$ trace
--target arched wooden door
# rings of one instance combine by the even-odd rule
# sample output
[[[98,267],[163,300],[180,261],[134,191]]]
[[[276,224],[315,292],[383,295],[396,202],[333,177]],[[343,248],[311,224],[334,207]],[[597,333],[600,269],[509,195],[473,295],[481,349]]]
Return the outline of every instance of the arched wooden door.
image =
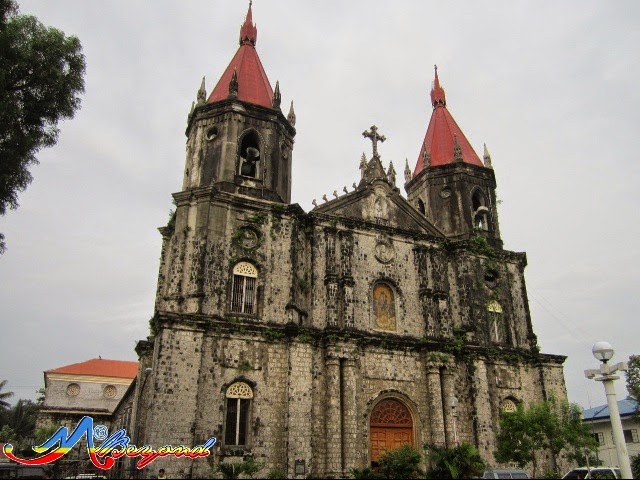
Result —
[[[385,399],[378,403],[372,411],[370,419],[370,458],[373,466],[377,465],[378,458],[386,451],[392,450],[406,444],[413,445],[413,423],[411,415],[407,407],[399,401],[394,399]]]

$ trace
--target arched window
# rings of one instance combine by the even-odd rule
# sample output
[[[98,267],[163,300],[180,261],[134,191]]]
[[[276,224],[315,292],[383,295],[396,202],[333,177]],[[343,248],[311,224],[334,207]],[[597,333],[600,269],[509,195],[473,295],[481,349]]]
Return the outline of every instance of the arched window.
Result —
[[[500,408],[502,412],[507,413],[512,413],[516,411],[517,409],[517,402],[510,398],[505,398],[501,403]]]
[[[478,189],[474,191],[472,198],[472,212],[474,227],[478,230],[489,231],[489,211],[485,197],[481,190]]]
[[[233,270],[232,288],[231,303],[230,308],[231,312],[250,314],[255,313],[256,286],[256,282],[258,275],[258,271],[251,263],[245,262],[241,262],[236,264]]]
[[[232,445],[236,446],[247,445],[247,439],[250,415],[251,400],[253,397],[253,390],[246,382],[236,382],[227,389],[226,396],[225,436],[224,441],[225,445]]]
[[[397,326],[396,324],[395,297],[393,289],[387,283],[377,283],[373,289],[373,304],[374,324],[375,328],[390,331],[396,331]]]
[[[424,215],[425,215],[426,211],[424,202],[419,198],[417,202],[419,211]]]
[[[255,132],[250,132],[242,138],[239,154],[240,158],[239,167],[240,171],[240,175],[253,178],[259,178],[261,154],[259,139]]]
[[[488,303],[487,308],[488,314],[490,338],[493,343],[506,343],[506,337],[502,307],[497,301],[493,300]]]

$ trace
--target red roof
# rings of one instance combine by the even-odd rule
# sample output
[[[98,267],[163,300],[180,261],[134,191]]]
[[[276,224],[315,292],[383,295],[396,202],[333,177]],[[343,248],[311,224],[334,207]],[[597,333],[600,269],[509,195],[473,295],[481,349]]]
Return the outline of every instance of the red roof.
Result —
[[[208,99],[209,103],[226,99],[229,95],[229,84],[235,70],[237,73],[238,89],[237,98],[243,101],[271,108],[272,106],[273,91],[255,48],[257,36],[257,28],[252,22],[251,3],[245,21],[241,28],[240,39],[240,47],[211,93]]]
[[[83,362],[65,366],[47,371],[44,373],[57,373],[77,375],[99,376],[125,378],[133,379],[137,376],[138,368],[138,362],[128,361],[100,359],[93,359]]]
[[[446,107],[446,99],[444,90],[440,85],[436,68],[434,84],[431,93],[433,111],[425,137],[421,148],[413,175],[414,177],[425,168],[423,160],[425,147],[430,155],[430,167],[452,163],[454,159],[454,145],[456,138],[460,147],[463,162],[480,166],[484,166],[482,162]]]

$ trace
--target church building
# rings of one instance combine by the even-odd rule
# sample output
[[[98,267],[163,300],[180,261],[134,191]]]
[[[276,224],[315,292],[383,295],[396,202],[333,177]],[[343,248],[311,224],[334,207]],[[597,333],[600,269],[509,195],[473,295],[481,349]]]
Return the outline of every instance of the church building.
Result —
[[[250,6],[240,32],[238,50],[208,95],[203,82],[188,118],[185,168],[181,190],[173,195],[177,210],[168,225],[159,229],[163,239],[155,307],[150,336],[136,345],[140,363],[135,392],[132,426],[135,444],[194,446],[216,436],[215,462],[239,462],[250,457],[265,465],[259,477],[278,470],[289,478],[348,476],[351,469],[374,466],[382,452],[407,443],[424,452],[424,445],[472,443],[491,466],[500,412],[549,398],[566,399],[562,356],[540,353],[532,326],[524,277],[526,254],[503,250],[499,226],[494,172],[487,148],[480,158],[449,111],[437,69],[431,93],[432,114],[422,142],[410,147],[419,153],[413,165],[406,164],[402,177],[378,153],[385,136],[373,125],[363,133],[373,150],[361,158],[359,178],[343,180],[352,186],[316,202],[309,213],[290,200],[297,118],[292,103],[283,107],[279,82],[273,89],[256,50],[257,31]],[[169,457],[153,462],[147,475],[163,467],[171,478],[210,477],[212,462]],[[539,472],[556,461],[550,454],[539,460]]]

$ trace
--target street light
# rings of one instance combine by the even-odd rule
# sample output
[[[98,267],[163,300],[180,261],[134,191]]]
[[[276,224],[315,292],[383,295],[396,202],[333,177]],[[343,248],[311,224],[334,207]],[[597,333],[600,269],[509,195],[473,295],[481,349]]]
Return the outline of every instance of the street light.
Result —
[[[451,408],[452,412],[453,424],[454,442],[457,447],[458,445],[457,429],[456,412],[456,408],[458,404],[458,398],[453,395],[447,398],[447,405]]]
[[[624,361],[614,365],[608,365],[607,362],[613,357],[614,353],[613,347],[608,342],[600,341],[595,343],[592,349],[593,356],[602,362],[599,369],[595,369],[585,370],[585,376],[589,379],[594,379],[603,383],[605,389],[610,415],[610,420],[622,478],[633,478],[631,470],[630,463],[625,441],[619,412],[616,397],[614,381],[621,378],[614,373],[627,370],[627,365]]]

